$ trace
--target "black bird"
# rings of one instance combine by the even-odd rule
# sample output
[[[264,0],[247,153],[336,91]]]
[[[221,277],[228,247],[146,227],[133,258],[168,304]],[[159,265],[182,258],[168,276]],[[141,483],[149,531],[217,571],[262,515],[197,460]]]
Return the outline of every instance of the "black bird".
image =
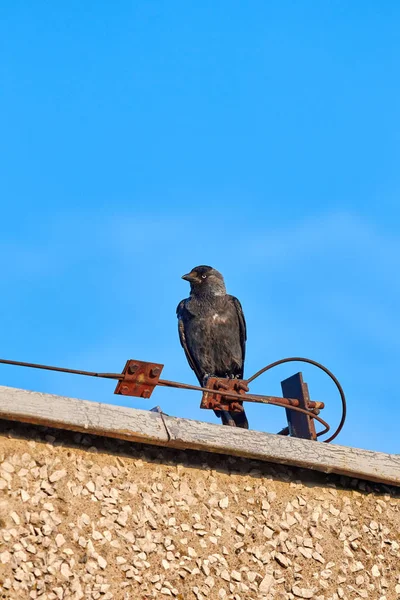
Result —
[[[201,386],[204,386],[209,376],[243,379],[246,336],[246,324],[241,305],[238,299],[233,296],[227,294],[223,277],[218,271],[209,266],[202,265],[194,268],[182,278],[190,283],[190,297],[181,301],[177,308],[179,337],[190,366],[194,371]],[[216,415],[221,418],[224,425],[235,426],[248,429],[248,422],[245,412],[214,411]]]

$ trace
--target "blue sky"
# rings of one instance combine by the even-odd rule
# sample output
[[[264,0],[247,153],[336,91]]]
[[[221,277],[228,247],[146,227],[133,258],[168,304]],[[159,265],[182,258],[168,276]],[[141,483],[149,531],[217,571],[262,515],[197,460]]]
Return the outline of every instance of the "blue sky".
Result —
[[[178,342],[175,308],[189,287],[179,277],[197,264],[210,264],[223,272],[229,292],[240,298],[248,323],[247,376],[268,362],[290,355],[308,356],[327,365],[341,380],[348,398],[348,420],[337,443],[399,453],[398,430],[400,411],[396,385],[400,361],[399,277],[400,265],[400,157],[399,2],[306,1],[154,2],[31,2],[15,0],[0,6],[0,200],[0,277],[1,357],[101,371],[120,371],[128,357],[165,363],[164,378],[196,383]],[[0,384],[143,408],[159,405],[168,414],[217,422],[212,412],[199,410],[199,393],[158,389],[149,400],[113,396],[113,382],[1,366]],[[330,380],[310,367],[290,365],[267,374],[252,388],[253,392],[280,395],[280,380],[301,368],[313,398],[328,403],[323,415],[334,427],[339,417],[339,401]],[[283,410],[271,407],[248,406],[251,426],[274,433],[286,424]]]

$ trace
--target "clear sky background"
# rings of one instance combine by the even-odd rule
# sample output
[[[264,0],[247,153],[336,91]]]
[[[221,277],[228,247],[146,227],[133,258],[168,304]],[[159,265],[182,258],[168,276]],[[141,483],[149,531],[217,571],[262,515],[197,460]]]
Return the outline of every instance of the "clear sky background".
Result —
[[[348,399],[348,420],[337,443],[399,453],[400,392],[398,388],[400,357],[400,203],[400,4],[395,0],[377,2],[258,0],[251,1],[77,1],[59,2],[11,0],[0,3],[0,203],[0,357],[100,371],[121,371],[128,357],[165,363],[164,378],[196,383],[179,344],[175,309],[190,287],[179,277],[198,264],[211,264],[224,274],[229,292],[241,300],[248,323],[247,376],[267,363],[290,354],[310,357],[327,365],[342,382]],[[217,422],[212,412],[199,410],[200,393],[157,389],[150,400],[113,396],[114,382],[0,366],[0,384],[149,409],[158,404],[167,414]],[[314,369],[291,364],[267,374],[252,388],[253,392],[280,395],[280,380],[301,368],[313,398],[328,404],[322,415],[334,426],[339,420],[339,399],[331,382]],[[283,409],[248,405],[251,427],[274,433],[286,424]]]

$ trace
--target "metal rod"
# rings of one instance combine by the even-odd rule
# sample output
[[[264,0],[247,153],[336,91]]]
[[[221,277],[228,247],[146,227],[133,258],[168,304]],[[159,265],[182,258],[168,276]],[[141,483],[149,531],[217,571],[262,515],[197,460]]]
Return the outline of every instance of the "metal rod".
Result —
[[[39,364],[8,360],[4,359],[0,359],[0,363],[3,364],[32,368],[48,370],[73,374],[96,377],[103,378],[123,380],[124,376],[120,374],[110,373],[101,373],[58,367]]]

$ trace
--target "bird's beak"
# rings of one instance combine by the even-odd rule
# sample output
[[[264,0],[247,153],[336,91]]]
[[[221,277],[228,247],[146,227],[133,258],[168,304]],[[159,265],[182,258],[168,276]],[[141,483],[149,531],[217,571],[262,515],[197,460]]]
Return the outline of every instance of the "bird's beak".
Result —
[[[183,275],[182,278],[183,279],[191,283],[197,280],[197,276],[194,273],[190,272],[190,273]]]

